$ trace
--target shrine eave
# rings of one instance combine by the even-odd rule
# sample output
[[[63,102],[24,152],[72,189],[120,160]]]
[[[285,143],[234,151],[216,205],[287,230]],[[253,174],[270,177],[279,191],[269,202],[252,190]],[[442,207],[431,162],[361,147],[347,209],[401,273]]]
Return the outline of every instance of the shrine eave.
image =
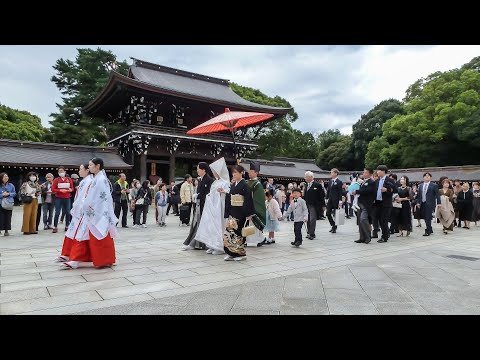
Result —
[[[195,141],[207,143],[216,143],[229,144],[233,145],[233,140],[227,138],[223,139],[219,138],[212,138],[207,135],[204,136],[200,135],[174,134],[170,134],[160,130],[157,132],[153,130],[132,129],[110,140],[107,144],[112,145],[117,141],[121,139],[130,135],[138,135],[151,136],[157,138],[173,139],[177,139],[185,141]],[[239,146],[247,146],[253,148],[257,148],[258,146],[255,142],[251,141],[237,140],[234,142]]]

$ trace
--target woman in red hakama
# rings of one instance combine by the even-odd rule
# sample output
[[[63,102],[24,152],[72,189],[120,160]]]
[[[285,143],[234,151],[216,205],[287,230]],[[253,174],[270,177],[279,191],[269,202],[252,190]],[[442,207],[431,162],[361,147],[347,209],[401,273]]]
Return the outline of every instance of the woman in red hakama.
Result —
[[[72,221],[66,236],[62,250],[62,257],[65,261],[68,255],[69,261],[62,263],[62,269],[73,269],[77,268],[80,262],[93,262],[94,267],[101,267],[110,266],[114,264],[116,260],[114,243],[113,239],[117,233],[115,224],[119,221],[114,214],[113,201],[111,195],[111,185],[103,169],[103,159],[95,158],[89,161],[88,169],[92,175],[86,177],[91,179],[84,192],[83,197],[78,199],[79,203],[72,215]]]

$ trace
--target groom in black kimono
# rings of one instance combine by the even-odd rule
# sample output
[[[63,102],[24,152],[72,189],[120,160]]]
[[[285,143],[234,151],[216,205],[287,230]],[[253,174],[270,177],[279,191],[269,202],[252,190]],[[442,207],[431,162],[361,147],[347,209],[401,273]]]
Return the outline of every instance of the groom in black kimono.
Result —
[[[209,176],[207,172],[209,168],[208,164],[204,162],[200,162],[197,167],[198,180],[198,184],[196,192],[194,195],[194,202],[198,203],[195,207],[190,232],[187,238],[184,242],[184,250],[189,250],[194,249],[201,250],[205,250],[206,246],[202,243],[195,240],[196,232],[202,215],[206,197],[209,194],[211,186],[215,179]]]

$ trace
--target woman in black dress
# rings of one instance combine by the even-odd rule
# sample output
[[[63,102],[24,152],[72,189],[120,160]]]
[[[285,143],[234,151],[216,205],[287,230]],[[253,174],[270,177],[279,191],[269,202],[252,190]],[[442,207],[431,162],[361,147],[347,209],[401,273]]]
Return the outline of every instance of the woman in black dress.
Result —
[[[459,212],[459,220],[465,222],[463,228],[468,229],[470,228],[470,222],[472,218],[473,208],[473,194],[469,190],[470,186],[466,181],[462,186],[462,191],[458,193],[457,198],[457,205]]]
[[[409,236],[412,229],[412,218],[411,205],[410,200],[414,199],[414,195],[412,190],[409,186],[409,180],[407,176],[401,176],[400,181],[401,186],[398,189],[398,196],[395,201],[402,204],[402,208],[398,209],[397,219],[397,223],[400,234],[398,236],[403,237],[403,231],[406,231],[406,236]]]
[[[239,165],[235,165],[232,169],[232,176],[233,180],[230,190],[225,199],[225,214],[224,216],[227,220],[227,228],[224,237],[224,250],[227,256],[223,259],[227,261],[234,260],[242,260],[246,259],[246,240],[242,235],[242,230],[246,221],[251,219],[255,212],[253,204],[252,192],[248,187],[246,182],[242,176],[244,171],[243,167]]]

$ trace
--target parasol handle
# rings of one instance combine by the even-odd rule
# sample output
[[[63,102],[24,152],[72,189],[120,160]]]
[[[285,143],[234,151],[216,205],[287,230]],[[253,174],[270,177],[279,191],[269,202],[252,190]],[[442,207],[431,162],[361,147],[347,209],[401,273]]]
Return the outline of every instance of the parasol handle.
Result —
[[[238,165],[240,161],[239,160],[237,157],[236,148],[236,144],[235,139],[234,130],[232,127],[230,130],[232,134],[233,141],[233,145],[234,157],[236,160],[237,165]]]

